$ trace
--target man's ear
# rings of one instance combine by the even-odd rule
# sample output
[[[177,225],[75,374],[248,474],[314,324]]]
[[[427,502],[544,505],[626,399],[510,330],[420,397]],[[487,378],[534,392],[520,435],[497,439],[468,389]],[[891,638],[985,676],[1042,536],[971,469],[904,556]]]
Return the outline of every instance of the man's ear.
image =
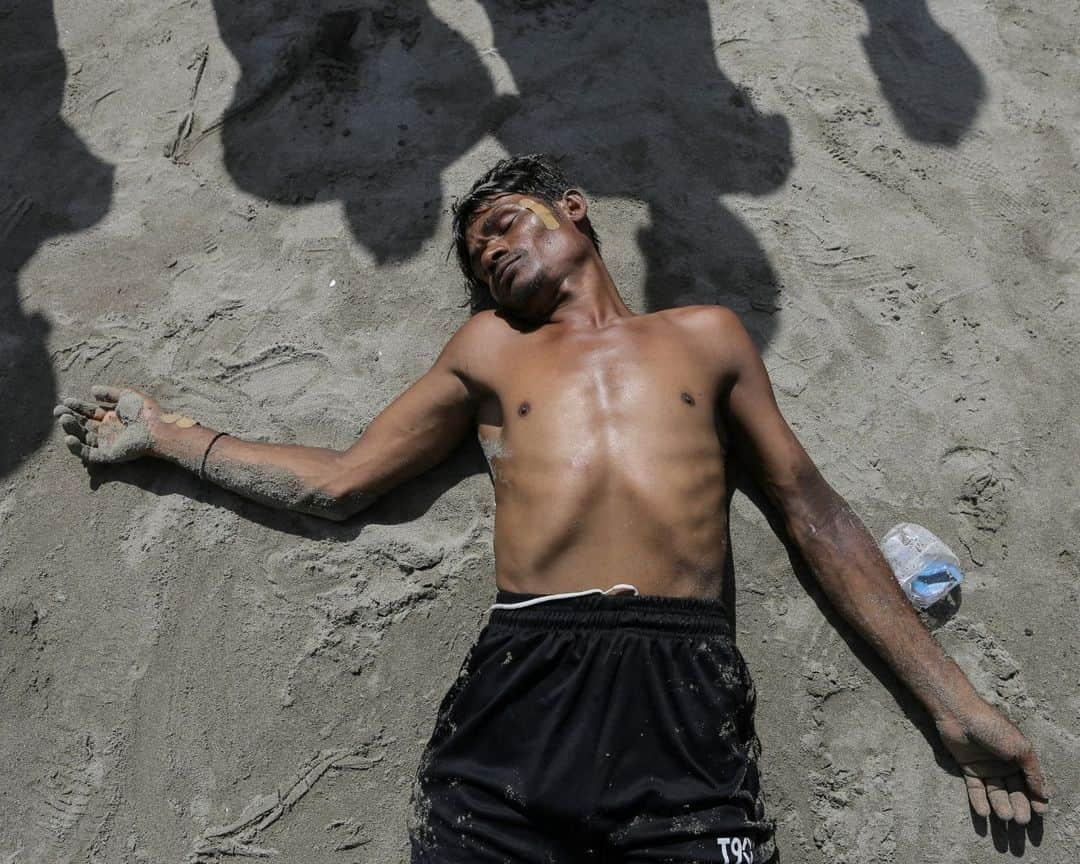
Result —
[[[580,190],[572,188],[566,191],[559,203],[559,207],[565,217],[576,223],[580,223],[587,219],[588,211],[588,203],[584,195]]]

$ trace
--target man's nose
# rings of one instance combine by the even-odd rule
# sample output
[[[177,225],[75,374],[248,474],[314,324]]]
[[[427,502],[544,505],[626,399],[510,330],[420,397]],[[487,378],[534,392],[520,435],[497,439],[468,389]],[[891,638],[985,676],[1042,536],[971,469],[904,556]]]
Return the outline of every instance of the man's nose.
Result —
[[[483,255],[482,264],[484,271],[488,274],[492,274],[500,258],[504,256],[508,251],[504,244],[500,243],[491,243]]]

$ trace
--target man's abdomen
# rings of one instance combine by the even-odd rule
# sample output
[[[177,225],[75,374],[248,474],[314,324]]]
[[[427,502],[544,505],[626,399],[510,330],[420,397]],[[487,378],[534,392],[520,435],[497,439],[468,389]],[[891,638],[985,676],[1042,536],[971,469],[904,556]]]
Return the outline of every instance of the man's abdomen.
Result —
[[[495,548],[498,585],[508,590],[548,593],[603,587],[619,582],[632,583],[643,593],[677,596],[719,596],[727,549],[727,500],[723,452],[714,434],[696,435],[686,428],[670,432],[665,438],[654,429],[646,436],[625,436],[622,441],[579,440],[576,446],[553,445],[538,452],[519,444],[496,480]]]

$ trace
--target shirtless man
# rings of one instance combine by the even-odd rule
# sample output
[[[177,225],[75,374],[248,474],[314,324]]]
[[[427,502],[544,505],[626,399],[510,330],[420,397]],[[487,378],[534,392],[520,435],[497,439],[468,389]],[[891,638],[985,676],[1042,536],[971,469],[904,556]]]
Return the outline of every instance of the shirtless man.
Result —
[[[635,315],[625,306],[602,260],[585,199],[547,156],[506,159],[483,176],[455,208],[455,245],[466,277],[490,292],[498,308],[476,314],[453,335],[430,370],[386,408],[348,450],[245,442],[163,410],[149,395],[126,389],[94,388],[95,402],[67,399],[57,410],[71,449],[89,463],[109,463],[150,455],[182,465],[217,484],[269,505],[343,520],[445,457],[474,426],[491,465],[495,494],[496,601],[490,618],[443,702],[417,777],[411,833],[413,862],[677,861],[764,862],[775,856],[772,823],[764,813],[757,775],[753,684],[731,636],[723,603],[728,531],[726,459],[741,459],[777,509],[828,598],[926,707],[964,776],[971,807],[980,815],[1026,824],[1049,798],[1033,748],[1020,731],[982,699],[922,625],[862,523],[819,472],[778,411],[764,364],[738,317],[724,307],[696,306]]]

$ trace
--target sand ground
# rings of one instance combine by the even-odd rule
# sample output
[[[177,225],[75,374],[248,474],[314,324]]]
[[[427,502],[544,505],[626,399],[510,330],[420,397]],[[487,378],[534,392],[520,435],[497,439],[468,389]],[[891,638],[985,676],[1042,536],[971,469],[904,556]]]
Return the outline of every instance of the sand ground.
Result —
[[[739,644],[757,678],[765,780],[785,862],[1075,862],[1080,848],[1080,713],[1077,568],[1078,330],[1080,7],[1076,2],[805,2],[508,3],[497,0],[398,2],[9,0],[0,9],[0,378],[8,402],[0,443],[0,862],[194,862],[264,855],[285,862],[402,862],[410,781],[441,697],[480,626],[493,590],[492,493],[480,449],[471,441],[442,466],[343,526],[267,511],[157,463],[88,474],[65,450],[48,414],[56,398],[104,381],[146,388],[169,406],[246,437],[343,447],[430,363],[469,310],[448,258],[448,203],[480,170],[508,151],[555,150],[591,193],[609,267],[636,312],[697,301],[731,304],[758,337],[785,414],[824,473],[878,537],[899,520],[927,524],[956,548],[969,575],[959,604],[927,620],[981,690],[1030,734],[1059,793],[1049,816],[1031,831],[996,832],[972,820],[958,779],[939,763],[920,714],[802,584],[764,517],[742,496],[733,511]]]

